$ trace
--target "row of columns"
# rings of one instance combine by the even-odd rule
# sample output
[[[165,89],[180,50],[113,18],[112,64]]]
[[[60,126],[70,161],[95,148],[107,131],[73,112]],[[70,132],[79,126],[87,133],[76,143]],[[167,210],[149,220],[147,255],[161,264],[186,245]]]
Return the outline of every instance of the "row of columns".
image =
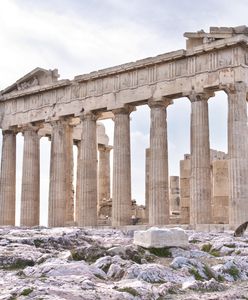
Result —
[[[230,225],[246,221],[248,204],[248,160],[247,121],[246,87],[245,83],[237,83],[233,86],[225,87],[228,94],[228,138],[230,205]],[[196,93],[192,91],[188,97],[191,102],[191,174],[190,187],[191,203],[190,224],[206,224],[211,222],[210,150],[209,141],[208,98],[214,95],[206,93]],[[149,189],[149,225],[169,224],[168,160],[166,107],[172,102],[167,99],[153,99],[148,101],[151,122],[150,129]],[[71,177],[72,167],[72,130],[67,120],[63,119],[52,123],[50,180],[49,199],[49,226],[63,226],[70,223],[73,218],[73,195]],[[97,226],[97,184],[97,156],[96,125],[97,115],[91,111],[81,116],[82,128],[82,138],[79,146],[76,199],[76,219],[78,226]],[[123,108],[114,110],[114,135],[112,225],[116,226],[129,224],[131,213],[131,172],[130,149],[130,114],[133,108],[129,105]],[[21,213],[21,225],[33,226],[37,224],[39,212],[39,140],[36,126],[27,126],[24,130],[24,150]],[[15,213],[15,161],[16,157],[15,148],[15,133],[9,130],[3,132],[3,140],[1,174],[0,181],[0,224],[5,225],[13,225]],[[103,179],[104,175],[99,177]]]

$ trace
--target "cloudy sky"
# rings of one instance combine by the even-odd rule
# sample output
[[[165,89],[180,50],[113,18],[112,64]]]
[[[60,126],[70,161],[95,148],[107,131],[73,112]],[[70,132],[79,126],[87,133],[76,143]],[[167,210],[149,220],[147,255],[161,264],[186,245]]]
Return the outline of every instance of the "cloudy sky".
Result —
[[[76,75],[167,52],[185,48],[184,32],[189,31],[207,30],[211,26],[235,26],[247,24],[248,1],[244,0],[227,1],[221,0],[152,0],[45,0],[41,1],[27,0],[0,0],[0,90],[11,84],[37,66],[48,69],[58,68],[62,79],[71,79]],[[169,166],[171,175],[179,175],[179,160],[183,158],[183,154],[189,152],[189,127],[190,105],[186,98],[176,100],[168,109]],[[132,113],[131,129],[133,197],[140,203],[144,203],[144,157],[145,149],[149,144],[149,111],[147,107],[141,107]],[[226,94],[218,93],[215,98],[209,101],[210,133],[211,148],[226,151]],[[43,213],[42,221],[45,225],[45,212],[47,204],[49,161],[49,142],[42,138],[41,147],[41,156],[42,166],[41,171],[42,209]],[[23,139],[18,135],[18,160],[17,165],[18,173],[17,190],[18,200],[20,196],[22,153]],[[105,126],[112,142],[113,125],[112,121],[106,121]]]

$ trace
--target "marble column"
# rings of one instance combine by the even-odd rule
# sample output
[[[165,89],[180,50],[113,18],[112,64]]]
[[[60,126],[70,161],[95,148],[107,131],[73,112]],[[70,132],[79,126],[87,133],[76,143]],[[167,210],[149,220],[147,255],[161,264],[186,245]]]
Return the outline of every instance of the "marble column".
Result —
[[[71,226],[75,224],[74,221],[75,217],[74,216],[74,191],[73,180],[74,176],[73,172],[74,168],[73,149],[73,127],[70,125],[68,123],[65,129],[65,140],[66,162],[65,161],[67,173],[66,180],[66,206],[65,221],[65,225],[67,226]]]
[[[16,186],[16,133],[11,130],[3,130],[2,150],[1,163],[0,186],[0,225],[15,225],[15,208]]]
[[[64,226],[73,221],[73,208],[72,199],[73,199],[71,195],[72,191],[72,177],[71,179],[72,173],[72,128],[69,124],[69,120],[63,119],[51,122],[52,127],[51,146],[50,171],[49,203],[49,211],[48,222],[49,226],[53,227]]]
[[[169,223],[169,201],[168,178],[168,157],[167,134],[167,117],[166,108],[171,102],[167,100],[161,100],[149,100],[148,104],[150,107],[150,149],[149,172],[149,225],[161,225]]]
[[[110,152],[112,148],[113,147],[109,146],[100,144],[98,146],[99,155],[98,170],[98,206],[99,206],[104,202],[104,198],[105,200],[109,200],[110,198]]]
[[[229,223],[234,228],[244,222],[248,221],[248,141],[247,136],[248,132],[247,127],[247,102],[246,104],[247,87],[245,83],[241,82],[227,88],[228,100],[228,149],[229,167],[228,165],[229,173]]]
[[[150,148],[147,148],[145,151],[145,214],[147,222],[148,222],[149,218],[149,166],[150,152]]]
[[[79,161],[80,175],[80,180],[79,195],[77,211],[78,222],[78,226],[97,226],[97,151],[96,128],[96,122],[97,116],[91,112],[83,113],[81,117],[82,125],[82,129],[81,148]]]
[[[113,172],[112,209],[112,226],[119,226],[126,225],[130,224],[131,220],[131,174],[130,139],[130,116],[131,108],[128,107],[126,108],[117,109],[113,111],[114,115],[114,141],[113,164]]]
[[[74,142],[77,147],[77,165],[76,182],[76,195],[75,212],[75,220],[77,226],[78,224],[78,218],[79,200],[80,196],[81,178],[81,164],[82,164],[80,159],[81,153],[81,140],[76,140],[78,141],[74,141]]]
[[[180,195],[179,180],[179,176],[169,176],[169,190],[170,208],[170,214],[173,215],[179,215],[180,211]]]
[[[20,226],[32,226],[39,225],[39,217],[40,195],[40,146],[39,142],[40,138],[38,134],[39,127],[29,124],[23,127],[24,142],[23,157],[22,181],[21,202],[21,207]]]
[[[191,167],[190,190],[190,224],[194,225],[197,224],[207,224],[211,223],[211,177],[210,154],[209,131],[208,106],[208,99],[214,95],[205,93],[197,94],[193,91],[189,97],[191,104]]]
[[[191,164],[190,155],[188,154],[184,154],[184,160],[180,160],[180,210],[181,224],[189,224],[190,222],[190,186],[191,168]]]

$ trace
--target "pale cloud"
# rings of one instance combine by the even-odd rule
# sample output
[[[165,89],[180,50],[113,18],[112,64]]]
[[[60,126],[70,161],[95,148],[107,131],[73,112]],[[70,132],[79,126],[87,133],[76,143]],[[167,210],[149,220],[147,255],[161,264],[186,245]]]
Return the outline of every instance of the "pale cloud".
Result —
[[[100,22],[96,22],[83,18],[71,18],[70,14],[66,15],[66,9],[63,14],[59,14],[51,10],[33,9],[31,13],[24,4],[22,6],[20,1],[9,1],[3,0],[1,5],[0,16],[0,28],[1,44],[5,46],[1,50],[1,57],[6,58],[0,61],[0,67],[6,75],[0,78],[0,84],[2,88],[11,83],[38,65],[45,68],[53,68],[58,67],[63,78],[73,78],[73,76],[117,64],[142,58],[148,54],[150,49],[151,54],[159,54],[158,48],[163,48],[163,42],[157,33],[136,23],[131,20],[109,26]]]

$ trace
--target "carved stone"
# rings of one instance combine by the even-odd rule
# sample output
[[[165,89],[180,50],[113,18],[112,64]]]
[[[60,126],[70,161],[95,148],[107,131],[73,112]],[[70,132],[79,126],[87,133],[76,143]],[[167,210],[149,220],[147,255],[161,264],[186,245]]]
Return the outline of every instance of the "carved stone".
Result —
[[[2,153],[1,160],[1,166],[0,187],[0,225],[15,225],[15,206],[16,184],[16,133],[11,130],[3,131]]]
[[[115,122],[114,131],[113,170],[113,189],[112,212],[112,226],[117,226],[126,225],[130,224],[131,220],[131,168],[130,145],[130,119],[129,115],[131,111],[129,107],[125,108],[122,108],[114,111],[114,124]]]
[[[248,202],[248,154],[247,129],[247,95],[248,73],[247,63],[248,51],[248,30],[246,26],[237,27],[211,27],[209,32],[199,31],[185,33],[186,40],[186,49],[175,51],[90,73],[76,76],[71,80],[58,80],[58,71],[36,68],[0,92],[0,127],[4,131],[0,183],[0,224],[14,225],[15,215],[15,134],[11,130],[15,128],[20,129],[26,124],[47,124],[46,129],[38,131],[40,136],[51,135],[52,145],[49,202],[49,226],[63,226],[73,224],[74,213],[79,226],[97,225],[97,199],[110,193],[97,190],[96,114],[98,119],[115,118],[115,124],[113,178],[113,210],[112,218],[114,226],[130,224],[131,212],[130,125],[129,108],[148,104],[151,108],[151,125],[149,171],[149,194],[146,198],[150,224],[169,224],[169,214],[166,104],[163,99],[174,99],[186,96],[192,101],[191,126],[191,164],[190,175],[182,174],[189,171],[187,166],[182,166],[180,182],[181,188],[181,222],[187,222],[190,213],[190,223],[194,225],[220,221],[219,209],[214,197],[227,197],[228,195],[214,196],[215,189],[211,188],[208,112],[207,100],[216,91],[225,90],[228,95],[228,172],[229,222],[233,227],[247,220]],[[23,205],[22,220],[23,224],[35,224],[30,214],[32,197],[36,204],[38,185],[33,189],[30,184],[38,174],[38,160],[33,159],[37,151],[37,138],[29,133],[25,133],[26,139],[24,150],[23,183]],[[72,182],[72,140],[81,140],[78,162],[76,202],[76,209],[74,209]],[[98,186],[100,190],[109,180],[102,169]],[[211,210],[218,213],[211,220]],[[212,172],[212,182],[214,186],[216,177]],[[76,126],[72,136],[70,126]],[[73,124],[65,122],[68,117]],[[26,198],[29,203],[24,210]],[[108,146],[108,142],[98,142]],[[27,159],[35,161],[32,165]],[[226,207],[226,198],[222,202]]]
[[[102,203],[110,199],[110,152],[112,148],[113,147],[100,144],[99,143],[98,150],[99,154],[98,171],[98,206],[101,206]]]
[[[71,203],[72,198],[71,197],[72,188],[71,187],[72,180],[71,179],[71,168],[72,145],[71,128],[68,121],[63,119],[61,120],[55,121],[52,123],[51,150],[50,173],[49,203],[49,211],[48,226],[65,226],[67,222],[72,222],[73,220],[69,219],[73,214],[73,207]]]
[[[180,210],[181,224],[189,224],[190,222],[190,187],[191,167],[190,157],[189,153],[184,155],[184,160],[180,160]]]
[[[208,103],[207,101],[211,95],[207,94],[196,94],[193,90],[189,97],[191,104],[191,168],[190,191],[190,223],[194,225],[197,224],[206,224],[211,223],[211,198],[210,165],[210,155],[209,132],[208,109]]]
[[[39,141],[40,143],[40,138],[38,134],[39,127],[29,124],[23,128],[24,141],[23,162],[22,184],[21,201],[21,211],[20,222],[21,226],[32,226],[39,225],[40,189],[40,148]]]
[[[237,227],[241,223],[247,221],[248,201],[247,203],[248,195],[248,142],[246,137],[248,132],[247,127],[247,104],[246,100],[247,92],[247,84],[243,82],[238,82],[231,86],[227,86],[226,89],[228,96],[228,147],[229,169],[229,223],[233,228]]]
[[[169,224],[169,203],[168,170],[168,157],[167,134],[166,108],[170,101],[158,101],[150,100],[149,104],[151,111],[150,139],[150,147],[149,170],[149,224],[152,225]]]
[[[96,129],[96,115],[91,112],[87,113],[83,113],[81,116],[82,128],[82,134],[80,154],[79,163],[80,173],[79,177],[80,181],[79,193],[77,212],[77,222],[78,226],[93,226],[97,225],[97,152]]]

